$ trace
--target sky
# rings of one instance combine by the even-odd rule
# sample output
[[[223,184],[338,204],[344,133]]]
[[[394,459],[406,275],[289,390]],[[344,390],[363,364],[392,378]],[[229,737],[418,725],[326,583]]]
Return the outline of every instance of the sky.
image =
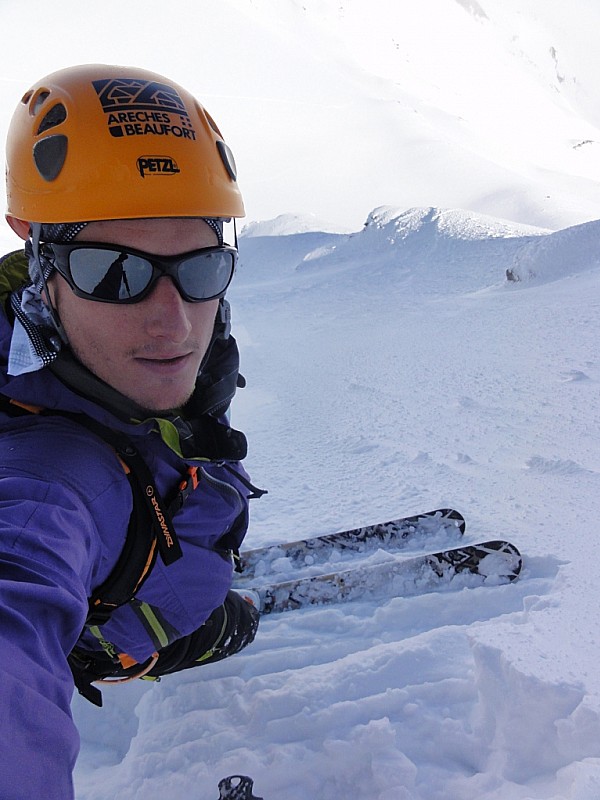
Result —
[[[341,230],[358,230],[377,205],[459,207],[533,225],[556,228],[594,218],[600,201],[600,111],[596,89],[599,58],[594,38],[600,19],[600,8],[588,0],[575,0],[567,6],[557,0],[421,0],[417,5],[411,0],[235,0],[160,3],[155,0],[106,1],[94,6],[66,0],[51,7],[35,0],[1,0],[0,17],[6,35],[0,75],[0,137],[4,138],[12,110],[30,84],[52,71],[77,63],[103,62],[141,66],[171,77],[196,94],[215,118],[235,154],[249,221],[268,220],[283,212],[311,214]]]

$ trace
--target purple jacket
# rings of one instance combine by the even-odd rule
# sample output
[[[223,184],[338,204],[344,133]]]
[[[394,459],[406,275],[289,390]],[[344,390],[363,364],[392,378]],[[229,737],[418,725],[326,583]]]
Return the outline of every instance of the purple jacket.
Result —
[[[13,418],[0,413],[0,730],[4,733],[0,753],[0,797],[4,800],[24,799],[67,800],[73,796],[71,773],[80,743],[69,711],[74,682],[66,659],[80,635],[86,617],[88,594],[108,576],[124,543],[132,502],[131,488],[114,451],[80,424],[61,417],[29,415]],[[151,469],[159,492],[168,495],[178,485],[189,464],[200,465],[200,484],[173,519],[184,556],[166,568],[160,558],[136,598],[150,606],[169,642],[198,628],[224,599],[232,581],[232,565],[213,548],[218,539],[235,527],[242,541],[247,525],[247,488],[221,461],[184,459],[164,441],[155,421],[127,423],[69,388],[48,368],[14,377],[6,376],[6,362],[12,329],[4,315],[0,313],[0,392],[22,402],[54,409],[82,412],[113,428],[126,431]],[[157,636],[133,606],[118,608],[102,630],[103,637],[141,663],[157,649]],[[245,475],[239,464],[232,464],[238,474]],[[88,639],[84,645],[99,646]]]

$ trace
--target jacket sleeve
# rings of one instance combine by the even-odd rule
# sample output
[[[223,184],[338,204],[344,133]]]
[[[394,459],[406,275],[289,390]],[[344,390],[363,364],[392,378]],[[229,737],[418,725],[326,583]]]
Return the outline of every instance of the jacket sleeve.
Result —
[[[72,771],[79,747],[79,738],[70,713],[73,682],[67,658],[81,631],[87,612],[87,588],[98,545],[89,511],[79,496],[61,485],[11,471],[10,477],[0,469],[0,730],[3,734],[0,749],[0,797],[4,800],[30,800],[36,796],[48,800],[68,800],[73,797]]]

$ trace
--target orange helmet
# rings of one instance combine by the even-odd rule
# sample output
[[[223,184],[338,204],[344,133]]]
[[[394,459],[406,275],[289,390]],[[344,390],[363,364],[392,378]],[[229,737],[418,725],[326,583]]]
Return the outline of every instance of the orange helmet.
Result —
[[[60,70],[41,80],[24,95],[13,116],[7,139],[7,215],[28,221],[50,223],[158,217],[244,217],[243,201],[236,182],[235,159],[213,120],[189,92],[163,76],[136,68],[100,65],[85,65]]]

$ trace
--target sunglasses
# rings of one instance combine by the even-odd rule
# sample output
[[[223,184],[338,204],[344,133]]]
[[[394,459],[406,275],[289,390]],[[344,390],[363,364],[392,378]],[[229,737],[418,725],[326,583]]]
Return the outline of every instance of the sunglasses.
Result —
[[[144,299],[152,290],[157,280],[165,275],[171,277],[183,299],[188,302],[202,302],[223,297],[232,279],[237,259],[237,250],[226,245],[200,249],[176,256],[157,256],[117,245],[84,242],[69,244],[40,244],[40,252],[64,278],[77,296],[94,301],[119,304],[135,303]]]

